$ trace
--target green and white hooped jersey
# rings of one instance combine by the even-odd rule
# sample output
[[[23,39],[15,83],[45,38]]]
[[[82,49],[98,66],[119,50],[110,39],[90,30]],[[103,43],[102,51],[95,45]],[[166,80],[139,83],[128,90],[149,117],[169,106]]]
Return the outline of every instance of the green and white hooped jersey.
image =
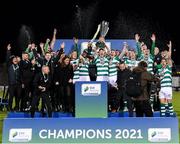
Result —
[[[119,63],[119,58],[117,57],[112,58],[114,59],[109,59],[109,77],[117,75],[117,63]]]
[[[122,61],[127,61],[128,58],[129,60],[129,57],[125,56],[124,55],[122,59],[124,60]]]
[[[152,74],[154,74],[153,69],[153,60],[150,58],[149,57],[147,64],[148,64],[147,71],[151,73]]]
[[[74,70],[74,71],[73,74],[74,72],[73,80],[78,80],[79,78],[79,65],[78,67],[79,63],[79,59],[75,59],[77,60],[72,60],[71,63],[73,65],[77,65],[78,66],[76,70]]]
[[[127,59],[125,62],[125,63],[130,69],[135,67],[138,66],[139,61],[135,60]]]
[[[104,57],[102,58],[98,57],[95,61],[95,63],[97,67],[97,76],[108,76],[109,74],[109,63],[108,59]]]
[[[89,76],[89,69],[88,71],[89,67],[89,61],[86,59],[84,59],[84,63],[82,63],[80,64],[79,62],[79,76]]]
[[[162,68],[158,69],[158,73],[160,76],[160,78],[161,82],[160,80],[161,87],[172,87],[172,71],[171,67],[167,66],[165,67],[167,68]]]
[[[153,59],[149,57],[147,60],[143,59],[140,61],[145,61],[147,64],[148,65],[147,70],[149,73],[154,74],[153,69],[153,65],[154,61],[152,60]]]

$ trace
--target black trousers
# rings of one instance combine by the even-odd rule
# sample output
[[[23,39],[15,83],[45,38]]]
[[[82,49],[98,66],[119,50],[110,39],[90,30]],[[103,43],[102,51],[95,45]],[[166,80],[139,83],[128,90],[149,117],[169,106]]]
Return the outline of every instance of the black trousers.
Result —
[[[129,95],[128,97],[124,89],[122,88],[123,89],[119,89],[118,92],[119,104],[120,110],[123,110],[124,108],[124,101],[127,101],[127,106],[129,114],[129,117],[133,117],[133,110],[134,108],[133,101]]]
[[[151,106],[149,100],[143,100],[141,101],[137,100],[139,101],[134,101],[136,110],[136,117],[143,117],[145,115],[147,117],[153,117],[153,114]]]
[[[72,112],[73,108],[73,102],[72,89],[72,85],[69,85],[65,86],[60,86],[59,89],[59,103],[62,103],[64,111],[67,112]]]
[[[19,105],[21,93],[21,85],[20,84],[17,84],[13,85],[9,85],[9,99],[8,103],[10,111],[14,110],[13,109],[12,106],[14,96],[15,98],[15,110],[19,110]]]
[[[35,111],[37,105],[37,101],[38,103],[41,97],[43,99],[41,100],[45,103],[44,104],[47,108],[48,113],[48,117],[52,117],[52,108],[50,100],[50,96],[49,98],[50,94],[50,92],[41,92],[38,94],[34,95],[32,102],[31,109],[31,117],[34,117]]]
[[[61,93],[62,90],[59,85],[55,86],[54,99],[55,97],[55,105],[59,112],[60,108],[60,106],[63,105],[64,107],[64,103],[63,94],[61,94],[62,92]]]
[[[51,88],[50,93],[50,99],[52,106],[52,111],[55,111],[57,107],[56,103],[55,90],[55,86],[54,84]]]
[[[110,85],[108,85],[108,110],[110,111],[117,110],[119,106],[119,100],[118,96],[117,89],[115,88]]]
[[[21,98],[22,108],[23,110],[29,107],[31,103],[32,100],[30,98],[30,92],[32,92],[31,85],[31,83],[30,82],[26,82],[25,84],[24,82],[24,88],[23,89],[24,93]],[[32,93],[31,94],[32,96]]]

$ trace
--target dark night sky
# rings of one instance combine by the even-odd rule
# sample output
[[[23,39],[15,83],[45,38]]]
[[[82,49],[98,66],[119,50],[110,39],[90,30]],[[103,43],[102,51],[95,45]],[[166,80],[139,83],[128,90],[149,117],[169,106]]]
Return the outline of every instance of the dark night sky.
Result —
[[[177,2],[164,2],[163,0],[161,5],[154,0],[148,1],[143,1],[143,3],[139,1],[130,1],[122,2],[118,0],[114,0],[106,1],[102,0],[98,1],[94,0],[83,0],[65,1],[61,0],[57,1],[38,1],[40,0],[33,1],[23,0],[25,1],[15,0],[6,0],[5,2],[1,1],[0,2],[0,62],[4,62],[5,48],[7,43],[12,43],[14,53],[18,54],[18,51],[20,51],[21,43],[19,39],[20,37],[20,30],[23,24],[24,25],[28,26],[30,30],[31,39],[35,41],[37,44],[41,41],[45,41],[46,38],[52,36],[53,29],[55,26],[58,30],[57,38],[72,38],[73,36],[77,36],[80,38],[92,38],[97,26],[100,21],[105,20],[110,21],[110,30],[106,38],[114,38],[118,39],[125,38],[133,38],[135,33],[139,33],[142,35],[142,39],[146,41],[150,37],[151,33],[156,32],[158,39],[158,46],[161,48],[166,48],[164,43],[171,39],[173,43],[173,48],[177,50],[173,54],[173,59],[175,60],[176,64],[180,64],[180,61],[177,56],[180,51],[178,48],[180,47],[180,37],[178,32],[179,30],[180,23],[177,19],[179,18],[180,8],[175,7],[178,6]],[[81,17],[78,16],[76,5],[79,5],[79,10]],[[24,39],[22,37],[21,41]],[[149,44],[149,41],[146,42]]]

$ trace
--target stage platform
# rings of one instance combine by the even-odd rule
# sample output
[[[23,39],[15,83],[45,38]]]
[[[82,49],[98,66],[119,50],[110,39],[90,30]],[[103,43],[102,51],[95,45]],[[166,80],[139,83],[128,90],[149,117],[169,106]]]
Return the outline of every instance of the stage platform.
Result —
[[[7,116],[7,118],[30,118],[30,113],[22,112],[9,112]],[[129,117],[129,113],[127,112],[109,112],[108,115],[108,117]],[[72,113],[55,112],[54,112],[53,113],[53,118],[57,118],[70,117],[74,117]],[[35,113],[35,118],[40,118],[42,117],[42,113],[38,112]],[[157,111],[153,113],[154,117],[160,117],[160,113],[161,112]],[[47,115],[45,115],[44,118],[47,118]],[[176,115],[177,114],[174,114],[174,118]],[[135,114],[134,112],[134,116],[135,118]]]

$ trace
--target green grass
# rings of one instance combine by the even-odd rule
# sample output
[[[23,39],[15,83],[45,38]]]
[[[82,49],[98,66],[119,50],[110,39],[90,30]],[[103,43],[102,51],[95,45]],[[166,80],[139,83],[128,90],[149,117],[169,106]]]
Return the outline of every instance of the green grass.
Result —
[[[179,118],[180,118],[180,92],[173,92],[173,105],[176,112]]]
[[[180,92],[173,92],[173,103],[174,109],[178,117],[179,123],[179,142],[180,140]]]
[[[174,108],[176,112],[179,119],[179,125],[180,123],[180,92],[173,92],[173,102]],[[3,124],[3,120],[6,116],[7,114],[6,110],[5,112],[0,111],[0,144],[2,141],[2,132]],[[0,98],[2,96],[2,92],[0,92]],[[179,126],[179,132],[180,130],[180,124]],[[180,138],[180,135],[179,136]]]
[[[2,131],[3,123],[3,119],[6,117],[7,113],[8,112],[4,112],[0,111],[0,144],[2,140]],[[2,96],[2,92],[0,90],[0,98]]]
[[[2,141],[2,133],[3,123],[3,119],[6,117],[7,113],[8,112],[0,112],[0,144]]]

